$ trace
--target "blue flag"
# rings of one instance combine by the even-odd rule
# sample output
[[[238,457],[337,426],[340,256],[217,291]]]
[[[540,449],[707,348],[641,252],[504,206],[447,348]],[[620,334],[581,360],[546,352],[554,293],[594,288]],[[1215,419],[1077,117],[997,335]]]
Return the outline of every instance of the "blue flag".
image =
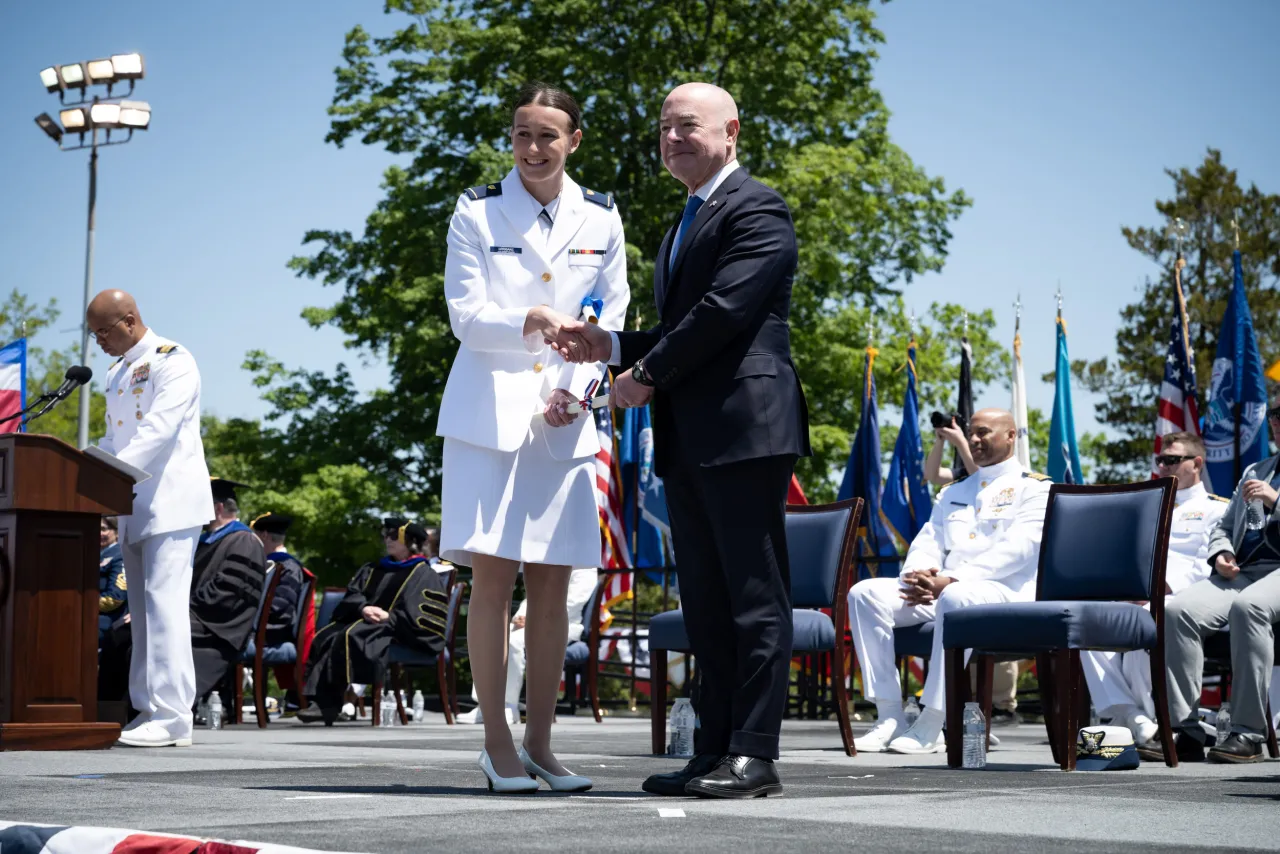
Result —
[[[932,504],[930,493],[925,484],[923,469],[924,454],[920,430],[916,382],[916,343],[913,339],[908,348],[907,372],[907,390],[904,398],[902,425],[898,435],[883,490],[882,511],[891,531],[908,546],[930,516]]]
[[[1070,383],[1070,369],[1065,322],[1059,313],[1057,320],[1057,354],[1055,372],[1055,394],[1049,441],[1047,474],[1054,482],[1080,484],[1084,483],[1075,432]]]
[[[625,410],[619,446],[619,454],[623,495],[623,522],[635,568],[672,566],[670,526],[661,479],[653,473],[653,434],[649,407]]]
[[[1224,495],[1230,495],[1244,468],[1267,456],[1266,409],[1267,405],[1263,366],[1259,353],[1243,281],[1240,251],[1233,253],[1234,285],[1223,319],[1214,360],[1203,433],[1208,473],[1215,489]],[[1237,457],[1237,434],[1239,453]]]
[[[873,363],[878,351],[868,346],[866,350],[861,418],[838,495],[839,501],[859,496],[864,502],[863,516],[857,539],[858,575],[860,579],[880,575],[891,577],[898,573],[896,545],[886,523],[880,507],[881,489],[880,445]],[[882,562],[864,560],[877,557],[887,559]]]

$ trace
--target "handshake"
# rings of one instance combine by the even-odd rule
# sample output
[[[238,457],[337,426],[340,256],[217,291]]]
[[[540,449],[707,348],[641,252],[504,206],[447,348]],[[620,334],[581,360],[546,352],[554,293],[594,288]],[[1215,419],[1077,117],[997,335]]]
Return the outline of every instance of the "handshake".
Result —
[[[541,334],[545,342],[569,363],[607,362],[612,355],[612,340],[609,333],[595,324],[572,318],[545,305],[532,308],[527,315],[524,331],[526,335]]]

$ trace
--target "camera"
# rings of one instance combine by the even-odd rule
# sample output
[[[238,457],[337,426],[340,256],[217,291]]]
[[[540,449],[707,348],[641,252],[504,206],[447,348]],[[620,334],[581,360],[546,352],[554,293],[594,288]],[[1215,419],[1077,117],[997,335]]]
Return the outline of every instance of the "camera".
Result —
[[[931,424],[934,430],[940,429],[950,426],[952,420],[954,419],[956,425],[961,431],[967,435],[967,424],[966,420],[960,413],[954,412],[945,415],[937,411],[933,411],[930,417]]]

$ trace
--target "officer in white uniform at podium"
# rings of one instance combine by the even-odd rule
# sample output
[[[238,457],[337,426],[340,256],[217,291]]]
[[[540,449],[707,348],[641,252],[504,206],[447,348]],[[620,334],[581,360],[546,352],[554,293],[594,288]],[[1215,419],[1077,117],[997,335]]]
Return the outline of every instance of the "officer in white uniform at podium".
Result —
[[[133,298],[123,291],[112,290],[100,292],[88,306],[86,321],[102,351],[117,358],[106,379],[106,433],[98,447],[152,476],[134,487],[133,514],[119,518],[133,639],[129,698],[139,714],[124,730],[118,743],[136,747],[186,746],[191,744],[195,682],[188,609],[194,552],[200,528],[214,516],[200,429],[200,376],[194,359],[184,348],[146,328]]]

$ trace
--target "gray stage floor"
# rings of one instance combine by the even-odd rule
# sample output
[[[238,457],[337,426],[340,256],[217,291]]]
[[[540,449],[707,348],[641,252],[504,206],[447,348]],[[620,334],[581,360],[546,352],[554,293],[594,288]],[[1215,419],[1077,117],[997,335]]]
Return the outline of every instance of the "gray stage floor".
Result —
[[[357,852],[434,852],[515,850],[756,852],[846,850],[853,846],[888,852],[959,851],[1129,852],[1280,848],[1280,763],[1268,762],[1243,767],[1199,764],[1173,770],[1146,764],[1137,771],[1065,774],[1053,768],[1042,728],[1030,724],[997,730],[1003,740],[986,771],[948,771],[944,757],[843,756],[834,722],[787,722],[781,764],[785,797],[735,802],[658,798],[639,792],[643,777],[675,763],[648,755],[648,719],[560,719],[556,742],[568,766],[595,779],[596,788],[584,795],[493,796],[474,763],[482,741],[478,727],[445,726],[438,715],[425,722],[387,730],[354,723],[327,728],[284,722],[263,731],[245,726],[217,732],[199,731],[193,748],[54,753],[0,753],[0,820],[119,827]]]

